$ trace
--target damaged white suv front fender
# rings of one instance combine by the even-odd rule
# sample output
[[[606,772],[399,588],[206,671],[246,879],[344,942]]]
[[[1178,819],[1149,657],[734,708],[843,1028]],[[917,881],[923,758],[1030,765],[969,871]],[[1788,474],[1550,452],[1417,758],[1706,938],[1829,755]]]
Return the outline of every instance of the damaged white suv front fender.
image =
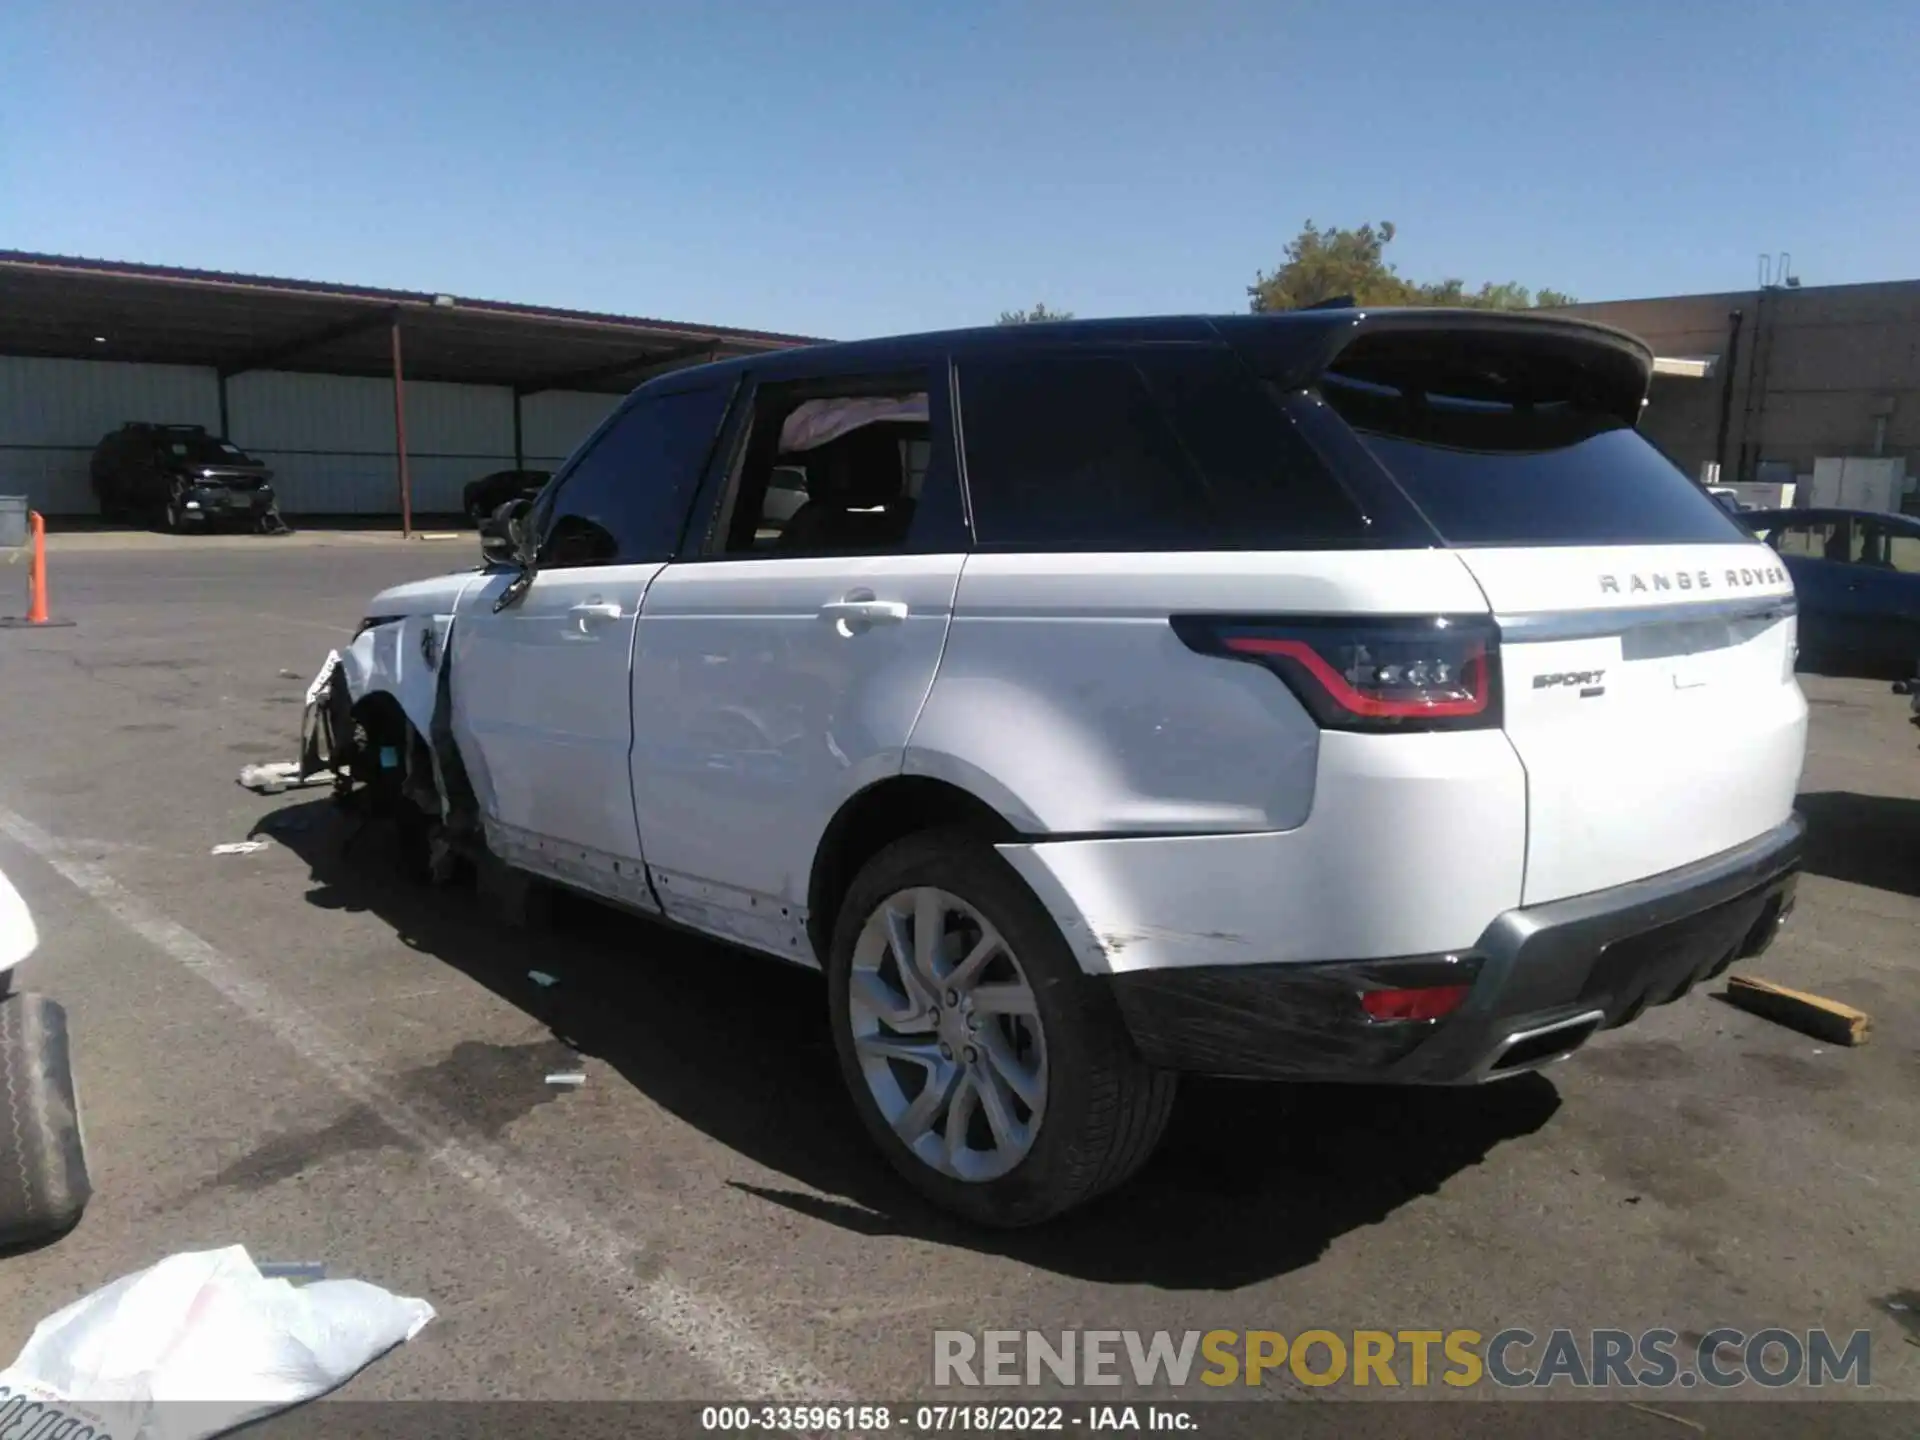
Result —
[[[467,587],[483,577],[481,571],[444,575],[391,588],[372,598],[354,640],[339,653],[339,669],[354,704],[376,693],[389,693],[421,735],[428,732],[434,706],[438,670],[446,651],[456,607]]]

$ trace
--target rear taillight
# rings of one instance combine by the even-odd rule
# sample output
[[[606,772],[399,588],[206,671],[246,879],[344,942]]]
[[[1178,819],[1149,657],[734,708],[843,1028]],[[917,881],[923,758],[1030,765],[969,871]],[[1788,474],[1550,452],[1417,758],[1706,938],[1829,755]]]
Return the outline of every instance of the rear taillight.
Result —
[[[1487,617],[1288,619],[1180,616],[1171,622],[1184,644],[1202,653],[1264,665],[1281,678],[1323,729],[1376,732],[1486,728],[1499,726],[1498,633]]]

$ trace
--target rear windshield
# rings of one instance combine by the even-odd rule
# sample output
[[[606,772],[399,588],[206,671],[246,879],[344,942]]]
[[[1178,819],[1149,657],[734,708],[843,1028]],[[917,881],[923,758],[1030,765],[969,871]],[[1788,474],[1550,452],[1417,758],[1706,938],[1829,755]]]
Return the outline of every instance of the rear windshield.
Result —
[[[1654,543],[1742,543],[1749,538],[1722,508],[1635,430],[1616,405],[1609,410],[1573,366],[1556,366],[1545,358],[1508,355],[1486,365],[1348,367],[1345,363],[1322,377],[1320,391],[1450,544],[1527,545]]]

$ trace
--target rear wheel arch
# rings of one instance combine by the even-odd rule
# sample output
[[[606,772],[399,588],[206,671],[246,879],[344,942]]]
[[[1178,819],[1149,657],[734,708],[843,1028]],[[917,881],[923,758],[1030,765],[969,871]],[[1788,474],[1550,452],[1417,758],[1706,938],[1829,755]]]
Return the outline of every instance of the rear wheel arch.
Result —
[[[844,1080],[869,1135],[904,1178],[935,1203],[971,1221],[999,1228],[1040,1223],[1120,1185],[1148,1160],[1170,1120],[1178,1076],[1147,1064],[1134,1045],[1110,993],[1083,973],[1044,905],[976,831],[951,826],[917,831],[889,844],[863,866],[845,896],[825,963],[831,1029]],[[922,906],[935,898],[936,940],[921,945]],[[902,945],[892,918],[910,895],[912,916]],[[958,1165],[984,1154],[1002,1163],[983,1169]],[[907,1078],[918,1068],[926,1083],[915,1087]],[[968,1086],[974,1103],[961,1109]]]
[[[830,949],[840,904],[861,868],[886,847],[910,835],[931,830],[962,830],[976,835],[988,844],[1012,843],[1021,837],[1014,824],[987,802],[960,786],[925,776],[891,776],[856,793],[845,802],[827,826],[816,849],[808,889],[808,933],[816,955],[824,962]]]

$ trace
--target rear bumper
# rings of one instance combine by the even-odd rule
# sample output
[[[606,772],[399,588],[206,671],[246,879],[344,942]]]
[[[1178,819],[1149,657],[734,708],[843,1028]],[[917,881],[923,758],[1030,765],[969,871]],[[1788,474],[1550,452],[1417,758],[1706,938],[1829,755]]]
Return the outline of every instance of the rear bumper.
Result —
[[[1105,977],[1142,1055],[1164,1068],[1249,1077],[1424,1084],[1471,1083],[1521,1073],[1565,1056],[1599,1030],[1623,1024],[1766,948],[1793,905],[1805,825],[1796,814],[1776,829],[1721,855],[1617,888],[1502,913],[1467,951],[1448,955],[1351,962],[1214,965],[1122,972]],[[1371,1021],[1359,1003],[1364,990],[1469,983],[1469,996],[1457,1010],[1439,1021]]]

